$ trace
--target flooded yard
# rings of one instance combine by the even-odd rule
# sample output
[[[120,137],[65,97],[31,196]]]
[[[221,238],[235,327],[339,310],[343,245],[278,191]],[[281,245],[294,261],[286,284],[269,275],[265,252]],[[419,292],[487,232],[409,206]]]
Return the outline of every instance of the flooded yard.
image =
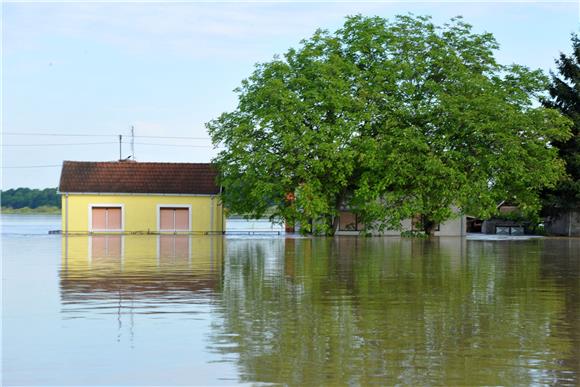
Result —
[[[235,385],[239,384],[336,385],[580,385],[580,239],[537,238],[516,240],[468,240],[460,238],[441,238],[430,241],[390,238],[299,238],[286,236],[72,236],[48,235],[47,230],[60,228],[60,217],[3,215],[2,244],[3,286],[2,385]]]

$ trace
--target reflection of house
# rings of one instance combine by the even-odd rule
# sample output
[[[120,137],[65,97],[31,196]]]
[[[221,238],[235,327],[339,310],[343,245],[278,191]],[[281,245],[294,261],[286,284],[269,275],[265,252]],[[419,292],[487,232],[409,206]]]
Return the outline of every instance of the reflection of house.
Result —
[[[65,161],[62,170],[59,191],[62,196],[62,227],[64,233],[99,233],[221,233],[224,229],[224,211],[218,196],[220,190],[215,181],[218,172],[209,164],[177,163],[105,162],[81,162]]]
[[[183,235],[133,235],[97,234],[89,236],[80,235],[72,236],[64,236],[62,241],[61,296],[66,300],[89,301],[95,299],[104,302],[123,294],[137,299],[151,297],[153,293],[158,296],[171,295],[176,291],[195,292],[204,292],[218,288],[222,269],[223,249],[223,238],[219,236],[212,237]]]
[[[339,217],[339,223],[336,235],[357,235],[362,232],[364,232],[364,224],[360,222],[357,215],[355,213],[347,211],[341,211]],[[436,226],[434,233],[435,236],[464,236],[466,233],[466,220],[465,216],[459,216],[458,218],[452,219]],[[420,219],[416,218],[404,220],[401,225],[402,227],[402,231],[420,231]],[[391,235],[396,236],[400,235],[401,230],[385,230],[380,233],[382,235]],[[375,235],[377,232],[373,232]]]

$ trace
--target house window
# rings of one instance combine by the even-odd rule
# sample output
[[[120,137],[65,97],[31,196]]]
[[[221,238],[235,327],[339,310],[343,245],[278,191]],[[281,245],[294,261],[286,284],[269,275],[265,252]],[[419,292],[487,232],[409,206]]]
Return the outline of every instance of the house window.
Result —
[[[91,231],[122,231],[122,207],[109,207],[93,206],[91,209]]]
[[[172,232],[183,231],[190,231],[190,207],[161,207],[159,210],[159,231],[168,231]]]
[[[358,215],[354,213],[346,211],[341,211],[339,217],[339,231],[360,231],[364,230],[364,225],[361,223]]]

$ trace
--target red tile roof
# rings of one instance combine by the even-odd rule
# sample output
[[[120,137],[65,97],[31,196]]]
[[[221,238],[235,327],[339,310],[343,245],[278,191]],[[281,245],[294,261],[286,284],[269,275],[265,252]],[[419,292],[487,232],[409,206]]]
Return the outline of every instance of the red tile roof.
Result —
[[[142,162],[88,162],[64,161],[62,169],[59,187],[59,192],[66,192],[89,193],[93,192],[104,193],[147,193],[170,194],[217,194],[220,190],[216,183],[217,171],[213,165],[198,163],[164,163]]]

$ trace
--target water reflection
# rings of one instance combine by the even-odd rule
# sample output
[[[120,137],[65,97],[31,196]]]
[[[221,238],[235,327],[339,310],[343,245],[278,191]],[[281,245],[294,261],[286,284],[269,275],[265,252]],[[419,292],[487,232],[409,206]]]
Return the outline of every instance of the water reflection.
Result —
[[[104,235],[100,236],[89,237],[89,259],[104,260],[111,260],[113,261],[123,257],[123,246],[124,238],[120,235]]]
[[[566,303],[567,293],[578,295],[578,257],[570,258],[579,247],[577,240],[570,251],[562,251],[555,245],[541,241],[509,242],[466,242],[460,238],[434,241],[413,241],[394,239],[337,238],[332,240],[320,239],[287,240],[281,246],[271,242],[237,241],[228,243],[224,271],[221,316],[224,322],[214,334],[214,350],[224,355],[237,353],[241,380],[298,385],[387,384],[401,383],[415,385],[576,384],[578,376],[578,323],[579,303]],[[554,273],[543,272],[543,251],[559,251],[572,265],[560,265],[558,257],[552,256],[548,261]],[[561,281],[562,275],[571,277],[574,282],[566,286]]]
[[[162,318],[167,329],[186,319],[203,320],[208,327],[200,333],[206,338],[206,344],[189,350],[217,357],[236,368],[240,382],[298,385],[438,384],[451,385],[544,384],[577,385],[580,372],[580,240],[470,241],[460,238],[440,238],[432,241],[406,240],[395,238],[236,239],[174,235],[152,236],[101,236],[64,238],[60,281],[62,316],[66,319],[115,319],[118,342],[128,337],[132,349],[138,324]],[[187,340],[190,331],[182,329],[176,340]],[[190,383],[195,374],[182,374],[181,382]],[[180,352],[170,356],[181,359],[188,353]],[[141,343],[155,336],[141,335]],[[174,353],[163,346],[164,353]],[[204,365],[210,371],[214,364]]]
[[[97,236],[73,236],[63,238],[63,253],[60,277],[62,312],[66,318],[93,318],[101,314],[117,314],[121,316],[127,314],[176,314],[183,315],[199,313],[196,306],[207,303],[213,293],[219,291],[223,257],[223,238],[217,238],[176,235],[144,236],[101,235]]]

